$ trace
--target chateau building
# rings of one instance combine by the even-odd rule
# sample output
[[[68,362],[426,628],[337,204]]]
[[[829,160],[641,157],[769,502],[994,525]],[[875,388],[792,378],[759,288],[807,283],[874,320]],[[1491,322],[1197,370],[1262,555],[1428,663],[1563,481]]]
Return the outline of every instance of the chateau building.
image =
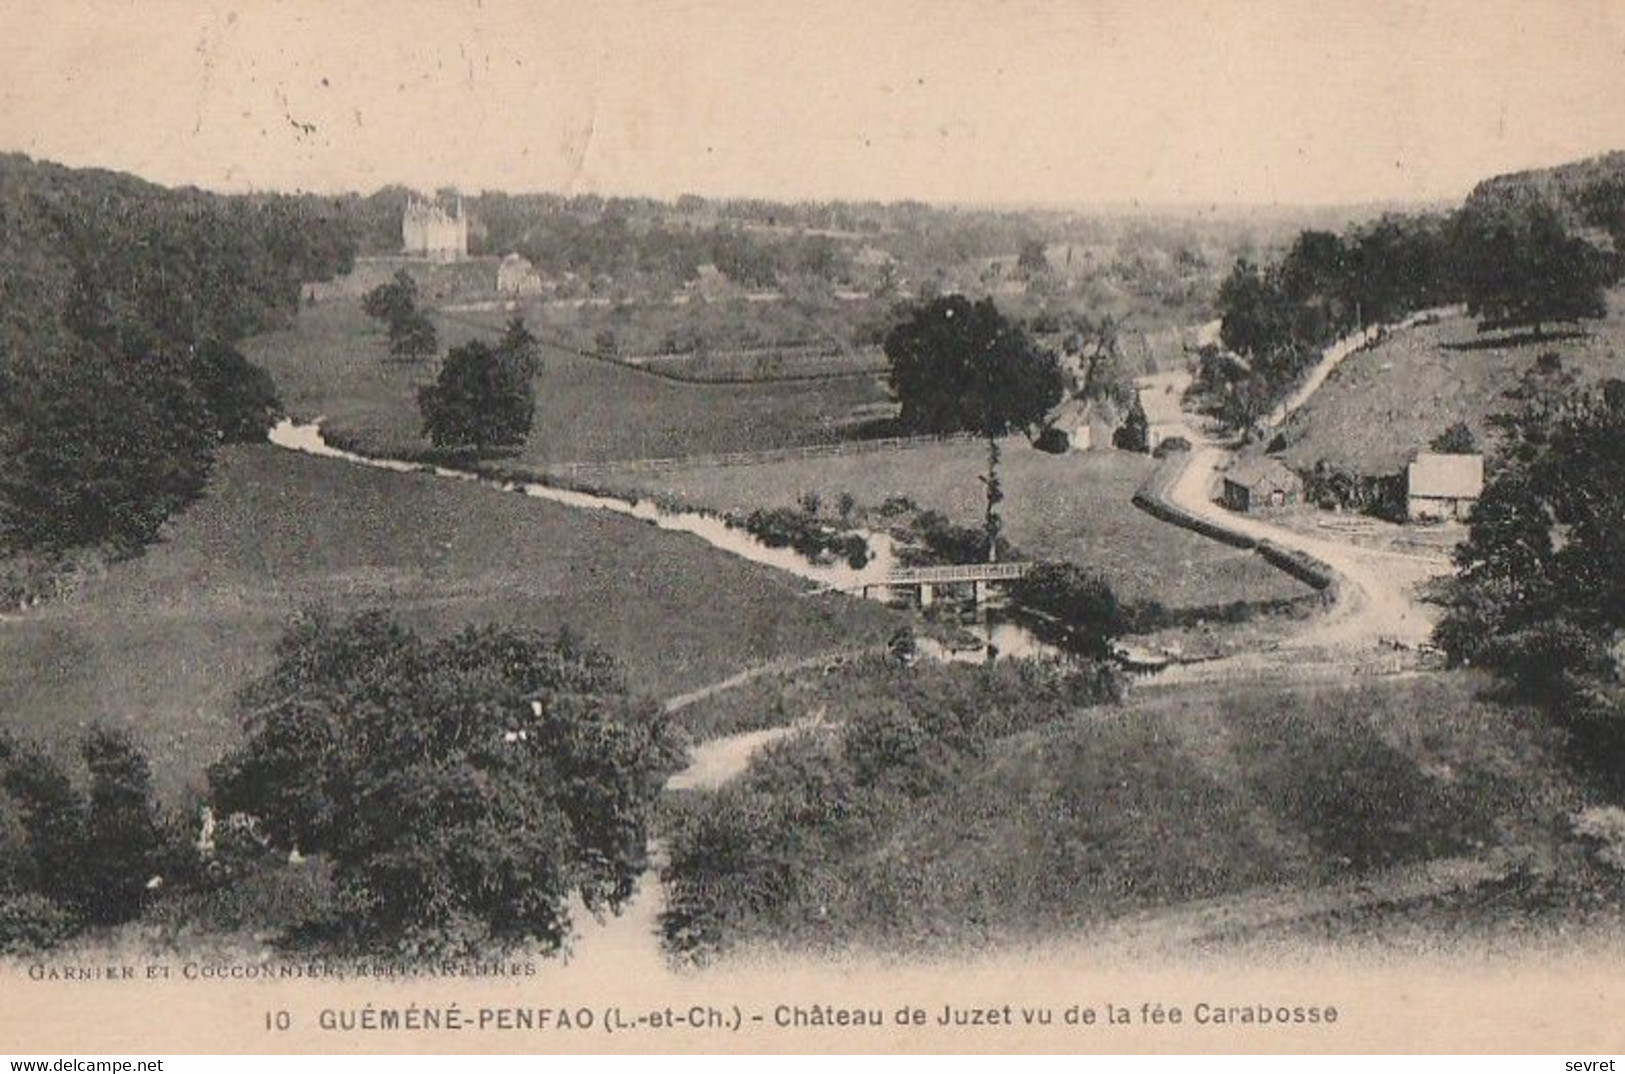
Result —
[[[411,197],[403,214],[402,229],[403,251],[410,256],[424,257],[431,261],[448,262],[464,260],[468,255],[468,224],[460,196],[458,200],[455,214],[447,213],[437,202]]]

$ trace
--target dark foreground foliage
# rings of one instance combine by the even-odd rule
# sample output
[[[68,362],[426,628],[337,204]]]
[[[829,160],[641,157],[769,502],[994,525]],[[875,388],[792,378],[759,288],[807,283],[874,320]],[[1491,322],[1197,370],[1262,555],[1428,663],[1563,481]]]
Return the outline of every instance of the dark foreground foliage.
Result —
[[[1476,677],[1454,673],[1357,687],[1272,687],[1226,693],[1171,691],[1099,706],[1088,694],[1060,698],[1028,668],[1002,667],[979,694],[980,669],[883,670],[877,661],[831,677],[838,685],[795,700],[790,719],[823,710],[825,722],[760,753],[739,781],[682,804],[671,840],[666,937],[673,952],[701,960],[731,948],[932,953],[1073,935],[1136,912],[1147,914],[1146,950],[1164,938],[1182,955],[1204,924],[1181,915],[1165,933],[1156,929],[1155,911],[1202,899],[1233,897],[1228,909],[1208,917],[1214,927],[1278,927],[1299,892],[1356,881],[1375,889],[1417,863],[1502,852],[1539,859],[1564,839],[1565,816],[1583,800],[1555,748],[1558,737],[1532,710],[1483,702]],[[915,671],[926,681],[911,689],[895,681]],[[973,705],[981,723],[960,716],[959,700]]]
[[[243,693],[239,708],[248,741],[210,770],[218,811],[254,817],[274,848],[324,856],[339,890],[331,919],[305,931],[305,937],[351,949],[409,954],[469,953],[523,942],[554,952],[567,946],[572,928],[569,900],[577,896],[590,911],[619,911],[647,863],[648,826],[654,803],[678,753],[658,710],[629,696],[614,661],[565,633],[553,638],[499,628],[470,628],[442,641],[426,641],[379,612],[341,620],[314,613],[300,620],[279,645],[277,665]]]
[[[1618,793],[1625,786],[1625,629],[1625,439],[1625,382],[1610,380],[1594,388],[1578,389],[1548,373],[1531,373],[1520,392],[1522,408],[1496,420],[1506,437],[1504,465],[1488,484],[1472,516],[1468,539],[1456,551],[1458,573],[1450,593],[1450,609],[1437,630],[1438,641],[1454,662],[1489,667],[1500,673],[1521,694],[1546,706],[1572,734],[1581,761]]]
[[[99,729],[89,732],[79,744],[86,777],[77,782],[61,764],[37,748],[0,735],[0,953],[47,949],[84,927],[122,923],[139,916],[159,884],[187,873],[186,845],[177,825],[162,815],[154,800],[149,762],[126,735]]]

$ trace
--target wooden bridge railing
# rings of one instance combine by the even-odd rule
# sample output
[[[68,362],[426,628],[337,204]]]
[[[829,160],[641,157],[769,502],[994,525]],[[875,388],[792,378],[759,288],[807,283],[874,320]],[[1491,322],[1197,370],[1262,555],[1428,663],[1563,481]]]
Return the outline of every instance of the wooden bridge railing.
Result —
[[[954,565],[895,569],[886,574],[885,585],[941,584],[986,581],[1005,581],[1019,579],[1032,567],[1032,563],[1020,562]]]

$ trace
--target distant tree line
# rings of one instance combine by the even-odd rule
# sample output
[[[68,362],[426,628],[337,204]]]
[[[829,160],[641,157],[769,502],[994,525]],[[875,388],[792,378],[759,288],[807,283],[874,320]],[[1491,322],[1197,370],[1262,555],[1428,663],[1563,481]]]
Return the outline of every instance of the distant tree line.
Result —
[[[348,270],[355,250],[347,229],[319,199],[261,195],[228,197],[194,190],[167,190],[124,175],[59,167],[13,155],[0,157],[0,561],[30,558],[46,563],[75,549],[94,547],[119,555],[152,541],[164,519],[201,492],[219,443],[261,438],[280,409],[271,380],[234,349],[245,335],[264,330],[297,308],[301,282]]]
[[[1280,261],[1265,266],[1241,259],[1219,286],[1220,338],[1231,355],[1205,354],[1198,375],[1198,391],[1206,396],[1209,411],[1234,427],[1247,428],[1296,385],[1328,342],[1365,325],[1393,320],[1419,309],[1452,301],[1457,294],[1450,268],[1447,223],[1441,216],[1387,216],[1344,235],[1318,230],[1303,231]]]

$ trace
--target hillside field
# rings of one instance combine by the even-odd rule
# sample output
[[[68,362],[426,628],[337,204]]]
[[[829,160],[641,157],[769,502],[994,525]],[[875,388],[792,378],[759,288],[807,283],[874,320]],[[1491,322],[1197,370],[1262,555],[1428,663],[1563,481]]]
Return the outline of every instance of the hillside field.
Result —
[[[1308,594],[1308,588],[1248,552],[1220,544],[1157,520],[1132,505],[1131,498],[1158,465],[1150,457],[1115,451],[1052,455],[1036,450],[1018,436],[1002,441],[1001,477],[1006,498],[1001,507],[1007,538],[1030,558],[1068,560],[1104,572],[1123,600],[1157,600],[1170,607],[1199,607],[1233,602],[1287,599]],[[845,491],[856,499],[856,514],[884,526],[876,511],[889,497],[904,496],[965,526],[982,524],[986,449],[983,444],[956,442],[891,451],[723,467],[685,467],[644,474],[627,471],[594,481],[626,491],[658,494],[719,511],[793,505],[803,493],[816,493],[828,511]]]
[[[707,384],[679,382],[544,346],[534,428],[517,462],[539,468],[549,463],[710,454],[826,442],[849,436],[860,423],[889,417],[894,410],[878,377],[756,384]],[[337,301],[304,309],[292,327],[247,341],[243,351],[271,372],[285,405],[299,418],[325,417],[330,432],[370,453],[409,456],[429,449],[417,405],[417,388],[434,380],[437,362],[403,363],[390,358],[382,331],[353,301]],[[461,314],[435,318],[442,351],[474,337],[494,338],[500,330]]]
[[[1563,762],[1557,737],[1535,712],[1486,702],[1477,694],[1487,681],[1464,672],[1358,685],[1280,686],[1242,691],[1155,691],[1117,706],[1084,707],[1042,726],[999,739],[943,784],[900,807],[880,803],[872,826],[853,845],[796,828],[828,813],[793,811],[806,788],[786,788],[783,816],[771,807],[775,776],[796,768],[754,763],[735,793],[762,795],[765,831],[832,847],[827,856],[803,862],[781,900],[725,914],[726,944],[736,949],[909,951],[1019,943],[1088,945],[1118,936],[1140,952],[1189,957],[1193,946],[1333,940],[1346,932],[1381,941],[1393,919],[1407,944],[1426,934],[1434,899],[1502,899],[1527,930],[1561,931],[1584,898],[1523,901],[1500,884],[1508,876],[1584,886],[1563,836],[1566,815],[1592,800]],[[801,733],[833,743],[871,698],[893,694],[859,667],[784,692],[783,722],[821,715],[821,726]],[[696,815],[727,803],[690,802]],[[747,857],[729,867],[749,877]],[[1113,933],[1127,917],[1133,931]]]
[[[881,641],[902,619],[879,605],[841,597],[804,597],[795,582],[681,536],[621,517],[583,512],[426,476],[387,474],[265,447],[228,448],[204,499],[172,521],[161,544],[87,582],[78,597],[0,624],[0,708],[9,727],[59,747],[95,721],[130,728],[150,751],[166,793],[199,782],[205,767],[235,735],[227,711],[234,692],[269,662],[273,644],[294,611],[317,602],[339,612],[380,605],[396,610],[407,624],[435,633],[490,621],[552,629],[567,624],[620,659],[634,687],[662,698],[719,679],[755,663]]]
[[[1610,315],[1603,321],[1584,322],[1579,331],[1543,339],[1507,338],[1507,333],[1478,333],[1472,319],[1458,311],[1437,323],[1406,330],[1344,361],[1309,402],[1290,418],[1284,430],[1287,446],[1280,456],[1295,469],[1309,469],[1323,459],[1341,468],[1368,475],[1392,474],[1404,468],[1414,454],[1456,421],[1465,421],[1483,446],[1491,443],[1488,418],[1511,407],[1504,394],[1547,352],[1559,354],[1564,368],[1585,382],[1625,375],[1625,289],[1610,295]]]

